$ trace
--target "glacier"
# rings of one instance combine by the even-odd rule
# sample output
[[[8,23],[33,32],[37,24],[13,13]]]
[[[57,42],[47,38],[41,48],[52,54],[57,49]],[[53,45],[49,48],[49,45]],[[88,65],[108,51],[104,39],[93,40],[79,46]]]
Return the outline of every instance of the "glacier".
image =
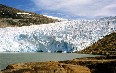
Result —
[[[12,27],[0,28],[0,52],[61,52],[65,53],[69,52],[73,52],[77,51],[82,50],[87,47],[91,45],[93,43],[104,37],[104,36],[109,34],[113,32],[116,32],[116,18],[111,18],[110,16],[110,19],[108,18],[93,20],[66,20],[59,22],[51,23],[47,24],[35,25],[19,27]]]

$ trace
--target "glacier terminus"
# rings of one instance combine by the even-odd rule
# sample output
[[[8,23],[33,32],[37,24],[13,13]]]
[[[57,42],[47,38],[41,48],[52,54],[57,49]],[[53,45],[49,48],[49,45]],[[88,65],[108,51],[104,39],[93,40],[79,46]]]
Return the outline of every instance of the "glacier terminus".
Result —
[[[116,32],[116,17],[107,17],[109,18],[105,18],[93,20],[63,20],[60,22],[51,23],[47,24],[35,25],[19,27],[12,27],[0,28],[0,52],[61,52],[65,53],[69,52],[73,52],[77,51],[82,50],[93,43],[104,37],[104,36],[109,34],[113,32]]]

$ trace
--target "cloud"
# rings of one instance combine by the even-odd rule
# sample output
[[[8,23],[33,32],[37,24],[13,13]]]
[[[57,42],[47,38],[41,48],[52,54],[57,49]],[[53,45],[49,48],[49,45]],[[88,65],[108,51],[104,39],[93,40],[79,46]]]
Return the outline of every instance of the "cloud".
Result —
[[[116,14],[116,0],[31,0],[36,6],[37,8],[43,10],[50,11],[57,14],[57,12],[62,12],[60,13],[68,14],[74,16],[85,16],[89,17],[104,16],[115,16]],[[49,15],[49,12],[48,13]]]
[[[104,7],[100,9],[96,15],[97,16],[116,16],[116,4],[111,4],[109,5]]]

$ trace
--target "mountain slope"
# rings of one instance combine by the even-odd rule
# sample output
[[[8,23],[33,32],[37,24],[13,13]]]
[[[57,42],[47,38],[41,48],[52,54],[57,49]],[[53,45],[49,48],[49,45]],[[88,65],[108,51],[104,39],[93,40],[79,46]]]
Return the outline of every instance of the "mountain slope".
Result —
[[[81,51],[79,52],[81,53],[94,54],[103,54],[107,55],[105,54],[109,55],[108,54],[112,55],[116,55],[116,32],[114,32],[110,34],[105,36],[105,37],[99,40],[95,43]]]
[[[43,24],[52,23],[58,21],[58,20],[50,18],[47,17],[39,14],[31,13],[33,12],[28,12],[21,10],[20,10],[10,7],[0,4],[0,27],[15,26],[27,26],[31,25],[35,24],[33,25]]]

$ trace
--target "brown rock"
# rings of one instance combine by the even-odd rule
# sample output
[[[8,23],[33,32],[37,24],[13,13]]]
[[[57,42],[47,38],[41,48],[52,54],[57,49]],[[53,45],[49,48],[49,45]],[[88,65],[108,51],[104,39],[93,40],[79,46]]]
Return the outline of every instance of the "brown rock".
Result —
[[[16,64],[8,65],[6,69],[1,72],[4,73],[90,73],[90,69],[84,66],[76,65],[66,64],[55,62],[32,62],[34,63],[31,62],[29,63],[22,63]]]

